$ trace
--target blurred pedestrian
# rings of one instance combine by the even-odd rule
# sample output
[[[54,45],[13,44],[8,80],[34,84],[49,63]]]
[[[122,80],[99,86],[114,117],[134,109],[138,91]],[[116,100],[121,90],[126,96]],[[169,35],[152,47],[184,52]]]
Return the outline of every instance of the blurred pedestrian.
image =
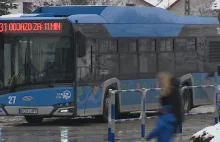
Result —
[[[163,90],[160,98],[160,102],[161,108],[159,111],[159,117],[156,128],[148,135],[147,140],[157,137],[158,141],[161,142],[170,142],[172,139],[173,134],[177,132],[177,129],[179,125],[182,121],[182,107],[180,91],[179,92],[180,87],[180,83],[178,79],[174,77],[171,73],[165,72],[163,72],[158,74],[159,81],[163,88]]]
[[[174,115],[171,113],[172,109],[172,107],[171,105],[167,105],[162,107],[161,108],[159,112],[159,117],[157,122],[156,127],[146,138],[147,141],[149,141],[154,138],[157,138],[158,142],[170,142],[172,141],[172,137],[175,130],[175,124],[176,120]]]

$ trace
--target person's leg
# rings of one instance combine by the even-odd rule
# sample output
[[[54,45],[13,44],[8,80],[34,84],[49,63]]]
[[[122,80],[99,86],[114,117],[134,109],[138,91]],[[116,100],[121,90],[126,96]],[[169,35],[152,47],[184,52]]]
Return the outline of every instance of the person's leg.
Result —
[[[178,134],[179,132],[179,128],[178,130],[179,126],[176,122],[174,125],[174,134]]]

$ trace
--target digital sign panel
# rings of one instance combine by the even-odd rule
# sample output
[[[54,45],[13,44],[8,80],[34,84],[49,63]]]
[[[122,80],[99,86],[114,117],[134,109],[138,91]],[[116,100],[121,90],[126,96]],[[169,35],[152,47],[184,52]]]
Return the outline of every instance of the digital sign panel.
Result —
[[[27,22],[1,22],[0,20],[0,33],[60,33],[62,32],[63,24],[62,22],[47,21],[47,22],[42,21],[34,22],[31,21]]]

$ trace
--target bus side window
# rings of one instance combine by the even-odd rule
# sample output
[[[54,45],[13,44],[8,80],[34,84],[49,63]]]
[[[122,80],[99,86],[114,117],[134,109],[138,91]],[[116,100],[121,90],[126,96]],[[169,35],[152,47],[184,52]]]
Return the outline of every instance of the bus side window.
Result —
[[[157,70],[157,65],[156,48],[156,40],[152,39],[140,39],[139,41],[138,39],[139,56],[139,76],[140,78],[151,77],[155,77]]]
[[[159,72],[162,71],[168,71],[173,73],[174,71],[174,43],[173,39],[162,39],[158,41],[159,43],[159,45],[158,50],[159,48],[158,55],[158,68]]]
[[[163,52],[168,51],[173,51],[173,45],[174,47],[173,43],[173,39],[161,39],[159,43],[160,43],[159,46],[159,51]]]
[[[120,39],[119,41],[118,39],[118,47],[120,59],[119,58],[120,64],[120,79],[125,79],[134,78],[132,79],[138,78],[138,64],[137,53],[136,40],[127,40],[129,39],[124,40]]]
[[[175,61],[175,67],[176,75],[179,76],[185,75],[185,74],[197,72],[197,54],[195,48],[196,41],[193,37],[192,39],[176,39],[175,42]]]
[[[116,40],[99,40],[97,41],[99,46],[99,50],[100,54],[105,53],[116,53],[117,51],[117,44]]]
[[[129,40],[125,39],[122,39],[118,40],[118,51],[121,53],[133,53],[137,51],[136,44],[136,40]]]
[[[199,38],[195,39],[197,40],[196,44],[197,54],[198,58],[197,56],[198,66],[199,73],[200,72],[205,72],[206,68],[205,70],[205,64],[208,60],[207,61],[208,57],[208,53],[206,45],[206,39],[204,38]]]
[[[91,71],[92,64],[91,55],[92,52],[91,49],[95,49],[96,46],[92,39],[88,39],[86,42],[85,56],[81,57],[78,57],[77,60],[77,81],[89,81],[94,80],[94,76]]]
[[[98,54],[98,57],[95,63],[96,63],[96,80],[106,80],[114,77],[118,77],[119,75],[119,70],[117,48],[117,41],[112,39],[102,39],[104,40],[99,39],[98,42],[98,50],[99,50],[97,54]]]

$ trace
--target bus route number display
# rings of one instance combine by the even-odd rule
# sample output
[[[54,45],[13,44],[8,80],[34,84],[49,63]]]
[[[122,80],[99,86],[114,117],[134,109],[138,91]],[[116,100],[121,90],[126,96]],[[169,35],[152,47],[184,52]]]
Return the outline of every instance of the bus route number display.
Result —
[[[0,22],[0,33],[51,33],[62,32],[62,23],[60,22],[4,22]]]

